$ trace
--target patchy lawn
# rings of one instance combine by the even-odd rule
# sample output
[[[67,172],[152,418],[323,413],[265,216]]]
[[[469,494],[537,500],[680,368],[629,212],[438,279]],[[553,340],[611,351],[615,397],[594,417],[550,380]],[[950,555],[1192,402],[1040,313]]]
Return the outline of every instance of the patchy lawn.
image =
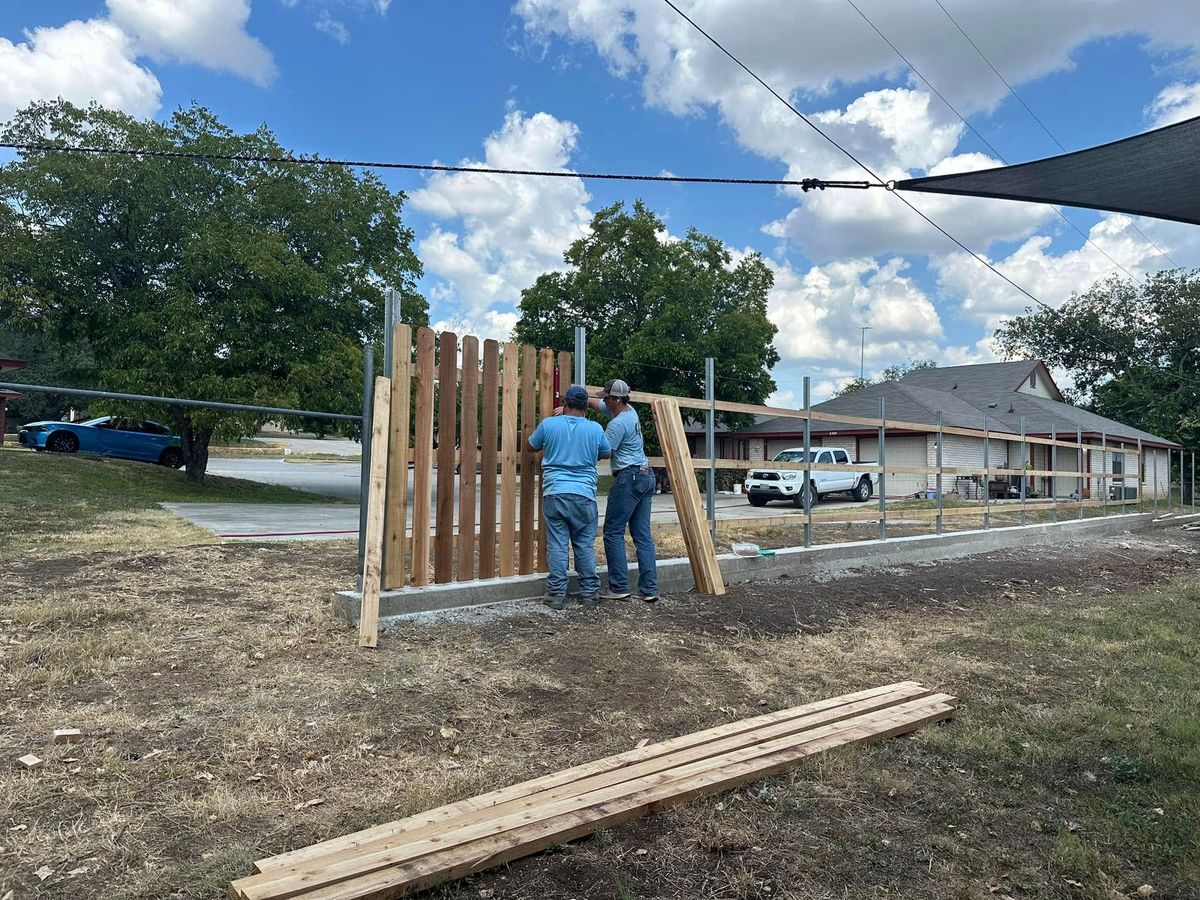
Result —
[[[154,548],[217,541],[213,535],[158,507],[161,502],[217,502],[288,503],[339,502],[335,499],[284,487],[212,475],[201,486],[188,481],[183,471],[138,462],[65,454],[37,453],[25,450],[0,450],[0,563],[27,553],[53,554],[68,546],[79,551],[137,547]]]
[[[230,544],[82,553],[64,541],[55,553],[8,555],[0,565],[0,898],[216,898],[258,858],[655,739],[879,683],[913,678],[961,697],[957,721],[902,740],[815,757],[793,773],[612,830],[431,893],[441,900],[565,900],[569,898],[1041,898],[1200,898],[1200,535],[1173,528],[1150,535],[1008,552],[813,584],[793,579],[735,587],[721,600],[688,595],[554,614],[534,604],[508,616],[491,609],[408,622],[386,633],[377,652],[359,651],[354,632],[328,617],[328,596],[355,575],[352,543]],[[54,747],[51,731],[80,727],[83,741]],[[41,769],[23,772],[14,759],[30,751],[46,759]]]

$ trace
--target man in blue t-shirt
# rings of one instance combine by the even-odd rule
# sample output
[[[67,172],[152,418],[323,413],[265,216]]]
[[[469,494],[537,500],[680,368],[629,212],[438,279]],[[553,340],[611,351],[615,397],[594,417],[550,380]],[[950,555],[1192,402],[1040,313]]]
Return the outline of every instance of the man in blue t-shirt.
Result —
[[[597,461],[610,455],[612,449],[600,425],[587,419],[588,395],[584,387],[572,386],[566,392],[562,415],[544,418],[527,441],[531,449],[543,452],[543,516],[546,524],[547,544],[547,605],[556,610],[565,609],[568,580],[568,551],[573,546],[582,599],[585,604],[598,603],[600,583],[596,572],[595,543],[597,524],[596,486],[597,482]]]
[[[630,403],[630,387],[625,381],[617,379],[608,382],[601,396],[590,400],[589,404],[610,418],[605,433],[612,448],[611,465],[614,482],[607,497],[604,542],[608,571],[608,589],[601,598],[627,601],[630,597],[628,566],[623,535],[627,527],[635,547],[638,564],[638,588],[643,600],[651,603],[658,600],[656,553],[650,526],[652,501],[656,486],[656,479],[648,463],[638,413]]]

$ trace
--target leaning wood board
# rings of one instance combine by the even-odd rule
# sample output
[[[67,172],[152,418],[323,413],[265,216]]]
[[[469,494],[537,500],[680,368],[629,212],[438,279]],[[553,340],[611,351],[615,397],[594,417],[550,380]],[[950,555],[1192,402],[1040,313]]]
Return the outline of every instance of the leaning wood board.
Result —
[[[411,581],[414,586],[425,586],[429,580],[430,523],[433,462],[434,384],[435,366],[435,335],[431,329],[422,327],[417,332],[415,415],[412,521]]]
[[[379,606],[385,535],[385,508],[390,430],[391,382],[389,378],[380,376],[375,379],[372,427],[370,438],[371,458],[368,496],[363,500],[368,503],[365,542],[364,565],[360,611],[360,635],[359,642],[361,647],[376,647],[378,639]]]
[[[502,436],[499,541],[499,576],[506,577],[516,574],[515,550],[517,505],[516,500],[517,485],[516,474],[518,431],[518,384],[519,349],[517,343],[509,342],[504,344],[501,398],[501,426]]]
[[[479,548],[479,578],[489,579],[495,576],[496,556],[496,530],[499,398],[499,345],[497,341],[489,339],[484,341],[483,362],[483,384],[480,426],[481,430],[479,526],[478,544]]]
[[[458,524],[457,581],[473,580],[475,569],[476,481],[475,474],[478,455],[479,343],[477,337],[465,336],[462,341],[460,445]]]
[[[529,446],[528,439],[535,429],[537,418],[537,353],[533,346],[521,345],[521,392],[520,455],[520,521],[519,572],[524,575],[533,573],[536,565],[536,550],[535,546],[536,524],[534,520],[536,507],[536,480],[535,476],[536,454]]]
[[[804,757],[837,746],[883,738],[952,717],[956,700],[909,682],[865,691],[687,735],[457,803],[408,819],[262,861],[256,866],[261,873],[231,884],[230,896],[250,900],[302,897],[317,900],[396,897],[481,870],[694,797],[703,796],[791,768]]]
[[[434,544],[434,579],[437,584],[453,581],[455,489],[455,464],[457,428],[457,385],[455,377],[458,347],[456,334],[444,331],[440,337],[438,401],[438,464],[436,488],[436,518]]]
[[[389,589],[403,587],[406,581],[404,550],[406,542],[408,507],[408,472],[410,456],[412,341],[412,331],[410,325],[400,324],[393,327],[393,364],[392,369],[389,456],[386,501],[386,538],[384,560],[383,585]]]

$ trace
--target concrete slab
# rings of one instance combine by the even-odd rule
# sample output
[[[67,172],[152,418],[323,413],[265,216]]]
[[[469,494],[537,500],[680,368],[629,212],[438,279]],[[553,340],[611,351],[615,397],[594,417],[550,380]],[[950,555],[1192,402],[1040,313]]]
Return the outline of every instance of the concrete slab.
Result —
[[[1170,524],[1179,525],[1180,519],[1156,520],[1152,514],[1138,514],[972,531],[785,549],[772,556],[744,558],[725,554],[718,559],[726,584],[796,577],[818,582],[866,568],[874,569],[946,560],[1055,541],[1094,540]],[[394,619],[436,610],[446,610],[539,599],[545,592],[544,574],[437,585],[382,592],[380,600],[381,620]],[[689,562],[685,558],[661,561],[658,566],[659,589],[666,594],[685,592],[694,589]],[[353,590],[334,593],[332,603],[336,616],[357,624],[362,596]],[[631,564],[631,581],[636,581],[637,566]],[[578,590],[573,578],[571,590]]]
[[[358,536],[358,504],[243,504],[221,503],[163,503],[163,507],[192,523],[226,539],[264,541],[353,539]]]

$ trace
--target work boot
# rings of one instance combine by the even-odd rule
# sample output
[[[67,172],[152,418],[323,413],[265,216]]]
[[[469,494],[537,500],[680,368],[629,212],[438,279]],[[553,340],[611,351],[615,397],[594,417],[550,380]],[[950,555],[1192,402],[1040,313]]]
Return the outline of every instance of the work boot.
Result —
[[[644,602],[649,603],[656,603],[659,599],[659,594],[642,594],[641,597]]]
[[[547,596],[544,600],[545,605],[554,610],[561,611],[565,609],[566,604],[566,600],[565,596]]]
[[[629,601],[631,594],[627,591],[622,592],[618,591],[613,591],[612,589],[605,591],[599,595],[600,599],[605,600]]]
[[[580,595],[580,603],[585,607],[594,607],[599,606],[601,598],[597,592],[596,594],[584,595]]]

